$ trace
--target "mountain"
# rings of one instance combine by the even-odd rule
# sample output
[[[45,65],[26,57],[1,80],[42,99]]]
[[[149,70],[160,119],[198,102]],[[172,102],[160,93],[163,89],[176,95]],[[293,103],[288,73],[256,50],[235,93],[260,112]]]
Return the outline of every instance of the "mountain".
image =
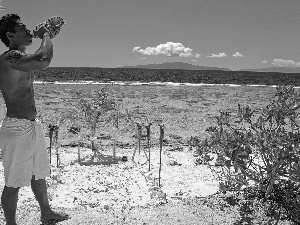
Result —
[[[180,62],[164,62],[166,63],[158,64],[138,65],[134,66],[130,66],[118,67],[121,68],[133,68],[154,69],[168,69],[187,70],[212,70],[227,71],[231,71],[231,70],[227,68],[209,67],[194,65],[188,63]],[[239,71],[260,72],[264,72],[291,73],[300,73],[300,67],[290,68],[292,67],[267,67],[269,68],[247,69],[237,70]]]
[[[296,68],[288,67],[267,67],[269,68],[254,69],[240,70],[243,71],[262,72],[270,72],[287,73],[300,73],[300,67],[294,67]]]
[[[121,68],[135,68],[154,69],[172,69],[189,70],[215,70],[230,71],[230,69],[226,68],[210,67],[206,67],[202,66],[194,65],[188,63],[178,62],[164,62],[166,63],[158,64],[139,65],[135,66],[125,66]]]

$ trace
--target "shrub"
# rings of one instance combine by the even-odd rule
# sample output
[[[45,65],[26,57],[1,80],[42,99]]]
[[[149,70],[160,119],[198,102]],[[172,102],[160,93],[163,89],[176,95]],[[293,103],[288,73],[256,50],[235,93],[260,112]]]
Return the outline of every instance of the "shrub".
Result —
[[[206,130],[210,133],[210,137],[202,142],[201,149],[205,152],[213,152],[218,154],[218,158],[223,160],[225,166],[220,169],[216,169],[211,167],[218,176],[220,183],[220,191],[233,190],[240,190],[246,187],[253,186],[259,190],[264,192],[266,196],[270,195],[275,183],[281,183],[284,179],[297,184],[300,180],[300,153],[299,149],[300,139],[299,126],[297,122],[298,111],[300,107],[300,94],[295,92],[292,86],[281,86],[276,88],[276,92],[275,96],[260,114],[252,110],[249,106],[241,107],[239,104],[237,113],[233,115],[229,112],[220,112],[220,115],[216,117],[217,121],[217,126],[210,127]]]
[[[114,99],[110,98],[109,99],[108,88],[104,87],[97,93],[93,95],[89,96],[89,98],[88,99],[84,98],[83,94],[79,92],[76,92],[77,98],[79,99],[79,103],[77,106],[78,108],[76,112],[78,114],[82,114],[77,117],[85,118],[83,120],[86,124],[90,133],[90,137],[92,148],[92,149],[96,154],[96,150],[94,140],[97,139],[96,136],[96,131],[97,123],[99,123],[101,119],[102,120],[106,120],[109,118],[103,118],[108,116],[108,112],[111,112],[116,110],[116,104]]]
[[[274,184],[273,189],[267,198],[264,192],[252,187],[245,188],[243,191],[243,201],[240,202],[240,211],[245,212],[246,205],[248,205],[248,209],[252,210],[258,218],[259,211],[263,211],[264,216],[268,217],[271,220],[283,221],[286,220],[293,222],[295,224],[300,224],[300,200],[298,196],[300,189],[300,185],[292,181],[282,180],[280,183]]]

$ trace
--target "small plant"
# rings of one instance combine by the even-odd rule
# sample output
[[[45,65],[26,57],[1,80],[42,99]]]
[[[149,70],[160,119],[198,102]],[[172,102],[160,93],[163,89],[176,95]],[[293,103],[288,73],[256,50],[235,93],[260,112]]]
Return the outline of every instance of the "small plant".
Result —
[[[97,155],[98,151],[95,146],[95,140],[97,139],[96,132],[97,124],[102,120],[113,121],[115,126],[118,126],[118,122],[116,118],[117,118],[116,108],[116,104],[114,100],[108,97],[108,92],[107,87],[103,88],[91,98],[85,99],[82,95],[82,93],[76,92],[77,96],[80,100],[79,101],[79,107],[78,112],[83,113],[83,117],[90,133],[89,138],[91,142],[91,147],[94,153],[93,159],[95,159]],[[115,112],[108,115],[108,112],[114,112]],[[112,115],[116,115],[115,117]]]
[[[58,149],[58,131],[59,127],[57,125],[53,125],[49,124],[49,132],[50,146],[50,150],[49,148],[50,152],[49,151],[50,155],[50,163],[51,165],[52,153],[52,147],[54,143],[54,149],[56,150],[57,162],[57,167],[58,167],[60,163]]]

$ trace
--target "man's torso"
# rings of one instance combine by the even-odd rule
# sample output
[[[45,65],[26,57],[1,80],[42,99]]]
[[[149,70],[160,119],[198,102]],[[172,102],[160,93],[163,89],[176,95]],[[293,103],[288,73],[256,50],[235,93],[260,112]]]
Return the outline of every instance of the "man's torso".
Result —
[[[33,72],[25,72],[17,70],[11,68],[9,60],[14,60],[14,58],[8,57],[10,51],[7,51],[0,56],[0,88],[6,104],[7,110],[7,116],[12,118],[16,118],[32,120],[36,118],[36,110],[35,105],[33,85],[34,77]]]

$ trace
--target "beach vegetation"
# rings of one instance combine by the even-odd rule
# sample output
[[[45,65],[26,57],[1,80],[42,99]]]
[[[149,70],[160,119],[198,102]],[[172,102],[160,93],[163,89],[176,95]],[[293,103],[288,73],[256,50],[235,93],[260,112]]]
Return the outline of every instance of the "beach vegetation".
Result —
[[[91,148],[94,154],[94,160],[99,152],[95,145],[95,141],[97,140],[97,136],[96,132],[97,126],[100,121],[108,122],[112,121],[117,128],[118,126],[118,116],[119,114],[115,111],[117,110],[116,103],[114,99],[109,97],[108,91],[108,87],[106,86],[98,92],[93,94],[87,98],[84,97],[83,93],[79,92],[76,92],[77,98],[79,102],[77,109],[73,114],[76,114],[78,118],[83,118],[83,125],[90,131],[84,136],[88,137],[91,143]]]
[[[300,140],[299,123],[298,119],[300,106],[300,94],[296,92],[292,86],[278,86],[275,95],[261,112],[254,111],[248,106],[244,106],[238,105],[237,114],[233,114],[222,110],[216,118],[217,125],[208,127],[206,131],[211,135],[199,144],[199,154],[206,155],[209,153],[213,153],[217,154],[218,167],[211,166],[219,181],[219,185],[220,192],[233,191],[243,191],[247,200],[263,201],[267,214],[275,219],[289,219],[294,222],[300,223],[300,217],[295,215],[300,215],[300,199],[296,197],[300,190]],[[207,157],[206,162],[212,159]]]

